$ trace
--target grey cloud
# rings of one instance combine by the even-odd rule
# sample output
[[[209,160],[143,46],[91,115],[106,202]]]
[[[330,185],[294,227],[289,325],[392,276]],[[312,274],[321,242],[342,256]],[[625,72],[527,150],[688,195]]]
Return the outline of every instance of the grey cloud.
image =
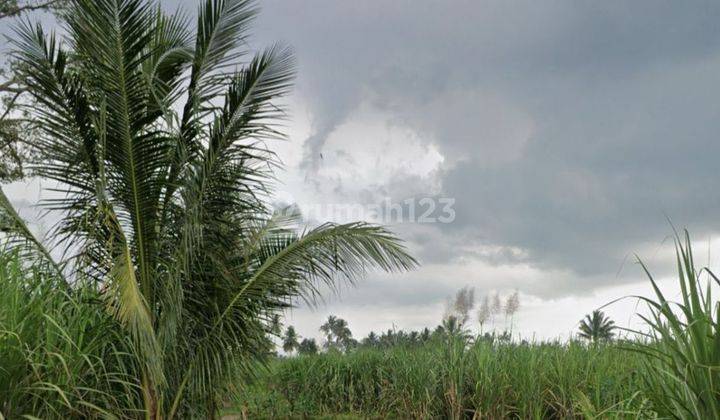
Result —
[[[535,113],[543,125],[529,142],[524,158],[500,168],[484,167],[471,160],[448,170],[443,180],[447,194],[458,196],[458,227],[472,227],[485,234],[494,242],[523,247],[532,251],[537,261],[572,268],[582,273],[595,273],[615,270],[624,255],[635,250],[633,244],[652,239],[661,240],[670,230],[667,217],[699,234],[720,230],[715,214],[720,207],[720,197],[712,191],[717,180],[715,157],[720,151],[716,136],[719,128],[720,60],[712,56],[706,60],[672,66],[659,73],[654,71],[641,77],[635,76],[598,88],[585,88],[577,98],[563,97],[562,106]]]
[[[661,242],[670,231],[666,217],[700,235],[720,230],[720,197],[716,192],[720,123],[720,2],[702,1],[682,4],[672,1],[474,1],[398,0],[392,1],[266,0],[259,20],[257,46],[279,39],[295,46],[300,63],[297,98],[309,106],[313,121],[311,137],[305,141],[304,170],[313,170],[329,134],[352,117],[360,104],[369,104],[386,115],[388,123],[409,126],[448,159],[437,176],[443,195],[457,198],[457,221],[430,234],[405,230],[420,254],[433,261],[452,261],[462,254],[508,264],[531,262],[538,267],[574,271],[577,285],[568,279],[561,287],[568,291],[613,281],[626,256],[647,243]],[[398,200],[419,194],[405,176],[378,187],[368,195],[388,193]],[[476,254],[467,245],[524,250],[520,262],[515,254]],[[365,191],[357,199],[369,200]]]
[[[327,109],[344,108],[370,94],[375,105],[429,135],[444,154],[463,156],[467,160],[447,169],[442,179],[446,194],[458,198],[458,222],[453,227],[475,231],[479,242],[521,247],[530,250],[537,262],[593,273],[614,271],[635,242],[661,236],[668,229],[663,216],[704,229],[716,229],[710,209],[720,209],[717,195],[712,194],[714,159],[717,153],[719,69],[714,59],[720,39],[720,30],[714,21],[720,14],[719,4],[709,3],[681,7],[671,2],[526,2],[391,2],[387,8],[371,2],[298,2],[289,8],[286,2],[266,2],[264,19],[269,28],[283,27],[300,54],[303,95],[320,104],[316,110],[322,121]],[[493,163],[505,156],[511,161],[499,166]],[[522,123],[533,127],[517,132]],[[311,150],[322,143],[313,138]]]

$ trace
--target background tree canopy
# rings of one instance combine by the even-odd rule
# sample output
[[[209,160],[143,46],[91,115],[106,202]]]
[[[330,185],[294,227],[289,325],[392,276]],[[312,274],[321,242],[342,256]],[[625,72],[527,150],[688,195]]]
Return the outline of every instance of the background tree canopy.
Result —
[[[0,19],[17,16],[23,13],[54,8],[62,7],[66,0],[40,0],[36,1],[22,0],[0,0]]]
[[[20,110],[19,106],[25,98],[23,96],[24,89],[17,79],[12,76],[12,61],[10,57],[3,57],[4,61],[0,71],[0,183],[14,181],[23,177],[23,163],[30,159],[29,148],[22,146],[32,138],[34,131],[31,122],[27,120],[27,115]],[[47,11],[58,11],[68,4],[66,0],[24,1],[14,0],[0,0],[0,21],[4,24],[9,24],[13,18],[32,12]]]

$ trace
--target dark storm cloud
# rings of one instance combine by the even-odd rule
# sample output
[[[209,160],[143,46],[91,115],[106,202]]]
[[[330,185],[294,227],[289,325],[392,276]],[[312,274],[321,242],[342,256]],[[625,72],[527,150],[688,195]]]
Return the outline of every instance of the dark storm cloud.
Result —
[[[479,1],[395,0],[391,1],[269,0],[261,3],[263,11],[258,22],[257,46],[279,39],[295,46],[299,61],[298,98],[311,109],[313,128],[305,144],[303,168],[312,174],[330,132],[352,118],[360,104],[369,104],[386,115],[388,121],[413,128],[426,142],[434,144],[447,159],[438,175],[443,195],[456,198],[457,221],[432,233],[436,239],[417,243],[430,234],[410,234],[423,254],[448,261],[463,253],[468,244],[522,249],[523,259],[538,266],[573,271],[585,279],[612,278],[625,257],[643,244],[662,241],[670,230],[666,217],[701,234],[720,230],[717,157],[720,153],[720,9],[719,2],[631,1]],[[451,249],[436,251],[427,248],[440,243]],[[510,252],[506,262],[513,263],[516,255]],[[492,257],[502,259],[502,250]]]

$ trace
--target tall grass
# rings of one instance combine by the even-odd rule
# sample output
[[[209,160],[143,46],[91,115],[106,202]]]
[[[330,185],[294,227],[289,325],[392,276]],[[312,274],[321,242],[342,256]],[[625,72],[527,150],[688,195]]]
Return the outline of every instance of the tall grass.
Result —
[[[129,352],[130,343],[117,324],[98,302],[99,295],[90,288],[78,285],[71,291],[65,291],[63,283],[43,272],[22,267],[15,254],[0,254],[0,419],[33,418],[118,418],[139,417],[135,409],[141,405],[137,377],[138,368]]]
[[[312,416],[342,413],[364,416],[428,418],[636,418],[720,419],[720,302],[713,298],[713,288],[720,286],[720,279],[708,268],[696,269],[689,235],[685,232],[683,237],[676,236],[677,279],[681,294],[677,302],[669,299],[645,265],[640,263],[650,281],[654,297],[638,297],[649,307],[649,314],[639,316],[647,323],[637,340],[589,345],[572,341],[567,343],[510,343],[479,338],[472,340],[459,333],[418,346],[384,349],[362,348],[349,354],[332,353],[277,360],[266,375],[249,385],[239,407],[247,415]]]
[[[237,408],[251,418],[262,416],[284,417],[333,415],[339,413],[379,417],[428,418],[569,418],[579,416],[623,416],[629,413],[650,415],[641,397],[635,396],[642,383],[637,371],[642,365],[642,355],[628,354],[615,345],[587,346],[578,342],[522,344],[502,343],[481,340],[469,345],[461,338],[451,337],[445,340],[436,340],[419,347],[397,347],[386,350],[364,349],[345,355],[336,352],[277,360],[268,372],[248,387]]]
[[[516,343],[484,337],[469,337],[460,331],[434,337],[424,344],[398,345],[388,348],[360,348],[345,354],[335,351],[309,356],[276,359],[251,382],[245,381],[233,409],[250,418],[335,416],[401,418],[645,418],[720,419],[720,303],[712,297],[720,280],[711,270],[696,268],[688,234],[676,241],[680,298],[673,302],[646,268],[655,296],[640,298],[649,305],[649,315],[641,315],[649,327],[642,340],[588,344],[574,341],[564,342]],[[47,271],[23,265],[15,253],[0,253],[0,420],[22,418],[139,418],[145,414],[139,374],[141,367],[132,350],[133,342],[105,308],[101,290],[76,281],[71,287]]]
[[[676,248],[678,279],[681,291],[681,298],[678,302],[668,299],[647,267],[643,267],[649,278],[655,293],[655,299],[642,298],[650,309],[650,315],[643,318],[651,328],[648,343],[638,342],[632,348],[649,357],[643,361],[642,377],[649,397],[660,415],[683,419],[720,419],[720,302],[712,298],[713,286],[720,284],[718,277],[707,268],[696,270],[689,233],[685,232],[683,237],[676,235]],[[704,273],[705,277],[704,283],[701,278]]]

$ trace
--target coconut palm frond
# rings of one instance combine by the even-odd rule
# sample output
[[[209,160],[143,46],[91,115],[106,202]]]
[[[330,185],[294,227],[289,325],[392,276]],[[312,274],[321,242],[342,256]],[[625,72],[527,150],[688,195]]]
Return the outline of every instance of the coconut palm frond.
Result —
[[[48,265],[58,276],[58,278],[62,279],[62,269],[55,261],[46,247],[31,231],[24,220],[20,216],[1,188],[0,189],[0,242],[5,246],[17,250],[25,260],[33,261]]]

